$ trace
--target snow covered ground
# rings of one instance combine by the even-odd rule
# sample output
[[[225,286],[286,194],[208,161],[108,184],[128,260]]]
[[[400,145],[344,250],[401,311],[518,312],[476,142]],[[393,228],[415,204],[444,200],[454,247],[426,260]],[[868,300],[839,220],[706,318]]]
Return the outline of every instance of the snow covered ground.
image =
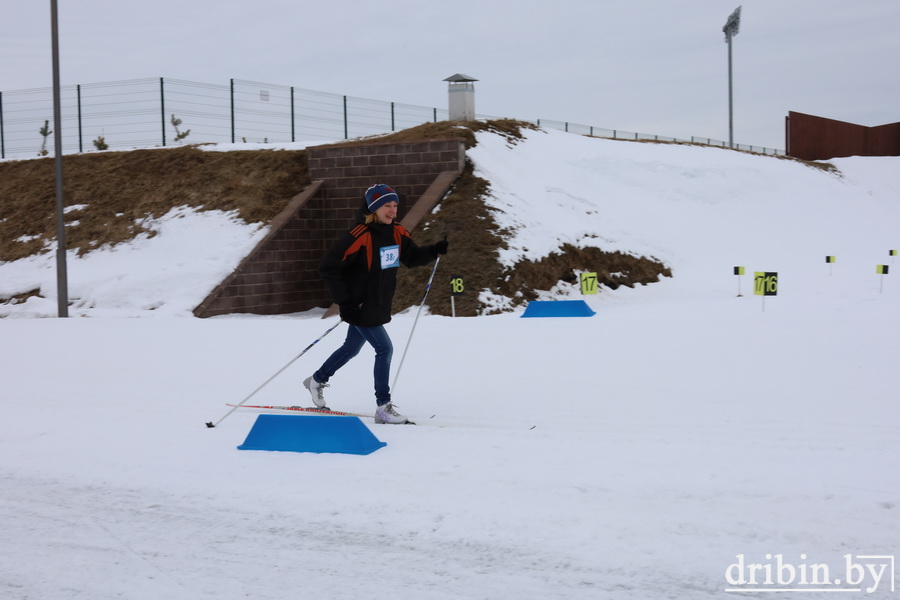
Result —
[[[179,212],[161,220],[157,236],[69,261],[73,319],[25,318],[55,315],[53,258],[0,264],[0,297],[41,286],[48,298],[0,308],[0,408],[0,597],[15,599],[394,599],[620,599],[764,597],[775,589],[806,590],[779,594],[824,599],[840,594],[893,599],[900,524],[900,413],[899,274],[875,274],[900,244],[900,158],[835,159],[841,177],[788,161],[705,148],[593,140],[552,131],[531,133],[518,146],[486,133],[469,155],[492,186],[500,220],[516,229],[503,260],[542,256],[567,241],[655,256],[672,266],[674,277],[639,289],[606,290],[586,300],[598,313],[590,318],[521,319],[519,313],[473,318],[421,317],[396,390],[398,407],[424,427],[370,426],[387,446],[367,456],[238,451],[257,415],[242,408],[210,430],[203,423],[216,420],[331,326],[317,311],[277,318],[241,316],[194,320],[189,311],[263,232],[223,214]],[[262,403],[300,404],[299,383],[340,343],[343,325],[254,397]],[[371,351],[367,349],[333,379],[327,395],[333,408],[371,411]],[[753,294],[753,271],[778,272],[778,295],[764,298]],[[411,310],[388,325],[399,357],[415,319]],[[209,243],[186,249],[180,227],[209,231]],[[233,256],[205,255],[205,248],[233,248]],[[558,298],[578,298],[577,291],[560,285]],[[465,244],[464,231],[450,245]]]

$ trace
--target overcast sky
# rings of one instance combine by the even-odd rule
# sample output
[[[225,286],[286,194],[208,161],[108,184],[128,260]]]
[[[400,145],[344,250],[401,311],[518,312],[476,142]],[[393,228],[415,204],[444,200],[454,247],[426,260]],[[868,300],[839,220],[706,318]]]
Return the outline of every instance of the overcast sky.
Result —
[[[234,78],[378,100],[441,108],[447,108],[446,77],[459,72],[476,78],[476,110],[479,114],[535,120],[540,118],[682,138],[694,136],[728,140],[727,46],[721,29],[732,12],[742,4],[741,28],[733,43],[735,143],[784,148],[784,118],[790,110],[871,126],[900,121],[900,0],[382,0],[375,2],[360,0],[59,0],[62,85],[164,77],[222,85]],[[50,0],[0,0],[0,92],[52,86]]]

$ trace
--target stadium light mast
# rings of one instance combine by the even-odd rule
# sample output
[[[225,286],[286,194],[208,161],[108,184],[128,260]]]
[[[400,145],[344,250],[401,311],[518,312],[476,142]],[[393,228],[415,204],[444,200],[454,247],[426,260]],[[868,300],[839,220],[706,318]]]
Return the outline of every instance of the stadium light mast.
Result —
[[[732,38],[739,33],[741,6],[739,6],[728,18],[723,30],[728,47],[728,74],[729,118],[729,147],[734,148],[733,137],[733,97],[732,74]]]
[[[56,255],[57,277],[58,317],[63,318],[68,317],[68,302],[64,208],[62,154],[61,115],[58,22],[57,0],[51,0],[51,27],[53,87],[54,125],[55,165],[57,250]]]

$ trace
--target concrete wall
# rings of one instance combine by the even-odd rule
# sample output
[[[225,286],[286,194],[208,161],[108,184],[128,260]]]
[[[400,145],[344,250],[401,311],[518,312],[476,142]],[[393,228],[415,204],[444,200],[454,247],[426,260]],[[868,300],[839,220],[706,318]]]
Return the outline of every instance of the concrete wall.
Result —
[[[462,140],[433,140],[422,142],[382,143],[363,145],[334,145],[314,147],[308,150],[308,169],[313,183],[291,200],[285,210],[270,223],[270,232],[224,281],[220,283],[194,311],[195,316],[206,317],[231,313],[284,314],[331,306],[330,295],[317,270],[319,261],[330,246],[353,225],[363,202],[364,191],[374,183],[385,183],[395,188],[401,197],[400,220],[410,230],[441,200],[463,170],[466,152]]]

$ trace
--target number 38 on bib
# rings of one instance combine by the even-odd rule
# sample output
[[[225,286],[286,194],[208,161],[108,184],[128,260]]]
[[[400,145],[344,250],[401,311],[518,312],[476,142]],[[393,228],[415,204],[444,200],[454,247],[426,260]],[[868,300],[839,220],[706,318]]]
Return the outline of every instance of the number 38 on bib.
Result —
[[[380,248],[380,261],[381,269],[397,268],[400,264],[400,245],[393,245],[391,246],[387,246]]]

